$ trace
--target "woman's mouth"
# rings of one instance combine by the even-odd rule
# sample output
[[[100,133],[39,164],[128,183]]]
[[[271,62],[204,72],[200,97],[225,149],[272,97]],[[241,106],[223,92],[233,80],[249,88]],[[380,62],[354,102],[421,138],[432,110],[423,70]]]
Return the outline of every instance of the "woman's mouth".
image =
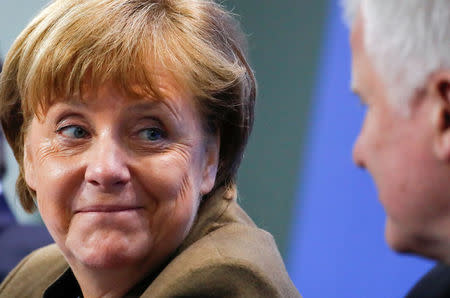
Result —
[[[135,206],[109,205],[95,205],[91,206],[87,206],[75,211],[75,213],[111,213],[118,212],[133,211],[138,210],[144,208],[141,206]]]

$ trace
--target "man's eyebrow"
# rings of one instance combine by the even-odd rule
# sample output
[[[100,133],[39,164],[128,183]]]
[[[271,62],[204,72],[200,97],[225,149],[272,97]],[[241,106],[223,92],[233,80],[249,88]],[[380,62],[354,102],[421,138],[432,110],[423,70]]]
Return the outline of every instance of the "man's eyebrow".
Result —
[[[351,92],[360,97],[361,97],[360,91],[357,85],[356,79],[352,76],[350,84],[350,88]]]
[[[350,81],[350,89],[353,93],[358,94],[357,84],[356,83],[356,79],[354,75],[354,73],[352,70]]]
[[[354,86],[352,84],[351,88],[351,92],[360,97],[360,93],[358,89]]]
[[[362,95],[360,91],[357,87],[355,83],[354,85],[352,81],[351,90],[351,92],[357,97],[359,102],[361,105],[365,105],[367,104]]]
[[[356,96],[358,101],[361,105],[366,106],[367,104],[367,103],[364,98],[361,94],[357,89],[353,89],[352,91]]]

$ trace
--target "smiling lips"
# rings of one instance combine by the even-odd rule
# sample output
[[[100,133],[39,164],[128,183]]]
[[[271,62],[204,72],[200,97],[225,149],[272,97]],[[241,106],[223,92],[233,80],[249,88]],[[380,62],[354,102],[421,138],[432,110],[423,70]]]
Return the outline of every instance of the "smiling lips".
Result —
[[[108,205],[99,205],[97,206],[90,206],[82,208],[76,211],[75,213],[86,213],[90,212],[95,213],[93,212],[102,213],[110,213],[119,212],[130,211],[142,209],[144,208],[140,206],[128,206]]]

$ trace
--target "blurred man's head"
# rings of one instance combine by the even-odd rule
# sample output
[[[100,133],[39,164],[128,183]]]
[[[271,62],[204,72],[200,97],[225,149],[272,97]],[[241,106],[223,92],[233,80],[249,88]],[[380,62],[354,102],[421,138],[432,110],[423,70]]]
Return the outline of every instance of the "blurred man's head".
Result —
[[[411,0],[403,1],[381,0],[350,0],[344,2],[348,22],[351,28],[352,66],[352,88],[367,106],[367,113],[363,126],[354,146],[354,160],[360,166],[367,169],[372,175],[378,188],[380,199],[387,213],[386,238],[390,246],[397,251],[412,252],[450,262],[450,54],[450,0]]]

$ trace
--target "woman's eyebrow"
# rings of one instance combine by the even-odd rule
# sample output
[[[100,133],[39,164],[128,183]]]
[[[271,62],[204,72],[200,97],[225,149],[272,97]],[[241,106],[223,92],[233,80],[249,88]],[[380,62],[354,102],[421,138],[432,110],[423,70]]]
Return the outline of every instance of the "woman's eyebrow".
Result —
[[[129,112],[141,112],[147,110],[154,109],[162,104],[161,103],[160,101],[152,100],[153,101],[148,100],[147,101],[134,104],[126,108],[128,109],[125,109]]]
[[[179,107],[175,104],[171,103],[170,101],[160,100],[146,100],[141,102],[140,102],[133,105],[127,108],[127,112],[132,113],[138,113],[136,114],[142,113],[146,111],[157,109],[157,108],[162,107],[169,112],[171,116],[175,118],[177,121],[181,121],[181,114],[180,107]]]

